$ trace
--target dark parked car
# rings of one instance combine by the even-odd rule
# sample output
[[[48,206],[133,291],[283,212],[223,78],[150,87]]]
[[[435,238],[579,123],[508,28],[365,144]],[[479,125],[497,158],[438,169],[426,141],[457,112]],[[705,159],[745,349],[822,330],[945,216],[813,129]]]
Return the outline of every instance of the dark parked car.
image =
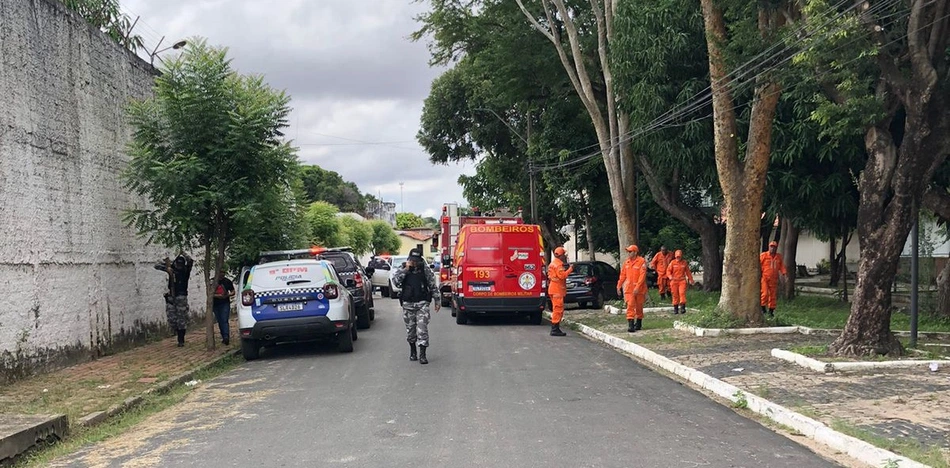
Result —
[[[619,272],[609,264],[598,261],[581,261],[572,263],[574,269],[567,279],[567,295],[564,303],[576,303],[585,308],[603,309],[605,300],[623,299],[617,295],[617,284],[619,280]],[[647,288],[655,288],[657,284],[657,274],[655,270],[648,268],[647,273]]]
[[[341,281],[352,294],[357,317],[357,329],[368,329],[375,318],[373,291],[371,280],[374,271],[372,267],[364,269],[355,255],[347,248],[333,248],[319,253],[318,258],[332,262]]]
[[[619,272],[613,267],[606,263],[597,261],[581,261],[571,263],[575,269],[567,279],[567,295],[564,303],[577,303],[582,307],[603,308],[605,300],[617,299],[616,287],[619,277]]]

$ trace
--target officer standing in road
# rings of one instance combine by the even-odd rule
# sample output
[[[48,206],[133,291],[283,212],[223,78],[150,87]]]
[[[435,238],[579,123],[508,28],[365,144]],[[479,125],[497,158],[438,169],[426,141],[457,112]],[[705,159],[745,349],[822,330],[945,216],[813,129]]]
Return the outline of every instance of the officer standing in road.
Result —
[[[418,361],[422,364],[428,364],[426,350],[429,345],[428,326],[430,319],[429,305],[438,293],[435,277],[423,258],[420,250],[412,249],[405,264],[397,268],[393,274],[393,283],[396,287],[401,289],[400,299],[407,332],[407,340],[410,345],[410,361]],[[435,300],[435,308],[436,312],[440,310],[441,304],[439,300]],[[419,348],[417,358],[417,343]]]

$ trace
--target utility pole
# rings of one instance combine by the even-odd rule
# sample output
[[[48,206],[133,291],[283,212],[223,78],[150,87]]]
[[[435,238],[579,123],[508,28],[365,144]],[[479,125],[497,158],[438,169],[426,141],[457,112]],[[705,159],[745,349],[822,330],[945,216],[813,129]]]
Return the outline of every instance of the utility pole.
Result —
[[[918,285],[919,280],[918,276],[919,238],[919,214],[913,225],[911,234],[912,238],[911,271],[910,304],[910,333],[909,348],[916,348],[918,336]]]
[[[531,220],[532,224],[537,224],[536,181],[536,172],[533,164],[531,161],[531,144],[532,122],[531,114],[529,111],[527,122],[526,137],[525,141],[526,145],[526,151],[528,159],[528,165],[530,185],[530,198]]]
[[[400,181],[399,186],[400,184],[400,198],[401,212],[405,213],[404,202],[403,191],[403,187],[404,183]]]

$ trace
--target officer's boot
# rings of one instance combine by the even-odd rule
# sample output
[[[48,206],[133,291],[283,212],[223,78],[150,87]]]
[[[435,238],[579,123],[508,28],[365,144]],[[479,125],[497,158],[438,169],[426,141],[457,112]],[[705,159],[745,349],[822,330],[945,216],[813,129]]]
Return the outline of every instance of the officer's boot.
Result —
[[[628,330],[626,330],[630,333],[634,333],[636,330],[635,320],[629,319],[628,320]]]
[[[418,359],[417,356],[417,349],[416,344],[415,342],[411,342],[409,343],[410,347],[410,351],[409,360],[411,361],[415,361]]]
[[[761,308],[763,315],[765,315],[769,312],[767,312],[767,307],[763,305]]]
[[[187,329],[178,329],[177,332],[178,347],[183,347],[184,345],[184,341],[186,330]]]
[[[636,319],[635,324],[636,331],[637,330],[641,330],[642,328],[642,319]]]
[[[682,314],[686,314],[687,310],[686,309],[686,304],[682,304],[678,307],[680,307],[680,313]]]
[[[773,308],[769,308],[768,311],[769,318],[774,317],[774,313],[775,309]]]
[[[550,335],[553,336],[566,336],[566,333],[560,330],[559,323],[557,324],[552,324]]]
[[[673,309],[673,315],[675,315],[679,314],[679,307],[678,305],[674,305]]]
[[[426,355],[426,352],[427,346],[421,345],[419,347],[419,360],[420,364],[427,364],[428,362]]]

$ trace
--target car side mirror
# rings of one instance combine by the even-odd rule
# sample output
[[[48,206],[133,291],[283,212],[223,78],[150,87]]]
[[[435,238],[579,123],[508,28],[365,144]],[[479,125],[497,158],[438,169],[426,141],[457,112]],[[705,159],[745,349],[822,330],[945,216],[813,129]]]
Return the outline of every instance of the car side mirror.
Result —
[[[375,268],[371,267],[367,267],[365,270],[366,274],[369,276],[373,276],[376,270]]]
[[[352,288],[356,286],[355,280],[353,279],[346,279],[344,285],[348,288]]]

